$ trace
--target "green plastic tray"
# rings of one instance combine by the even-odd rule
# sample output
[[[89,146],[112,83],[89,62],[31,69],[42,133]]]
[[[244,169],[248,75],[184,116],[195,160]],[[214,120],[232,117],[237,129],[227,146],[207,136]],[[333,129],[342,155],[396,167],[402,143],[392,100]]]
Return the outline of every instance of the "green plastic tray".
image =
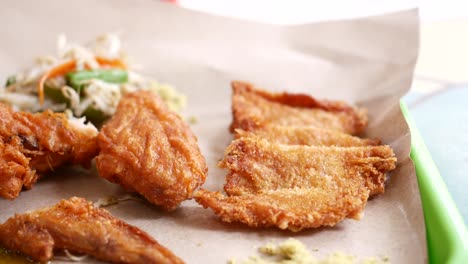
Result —
[[[419,132],[414,123],[404,102],[402,100],[400,105],[411,131],[412,146],[410,155],[415,165],[418,182],[424,213],[427,240],[427,244],[429,263],[468,264],[468,230],[436,166]]]

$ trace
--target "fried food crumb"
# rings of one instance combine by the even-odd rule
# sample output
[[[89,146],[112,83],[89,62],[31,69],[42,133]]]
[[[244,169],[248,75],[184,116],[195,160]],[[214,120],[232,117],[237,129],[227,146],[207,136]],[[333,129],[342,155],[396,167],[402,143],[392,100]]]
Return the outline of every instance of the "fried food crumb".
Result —
[[[161,98],[167,105],[171,111],[179,112],[186,106],[186,102],[187,100],[186,96],[179,92],[173,87],[171,85],[158,83],[156,82],[152,82],[151,84],[151,88],[150,90],[154,92],[160,96]]]
[[[315,259],[312,255],[307,249],[303,243],[296,239],[290,238],[282,243],[278,246],[270,242],[263,246],[258,249],[259,252],[268,257],[269,258],[263,259],[260,257],[251,257],[246,263],[250,264],[263,263],[261,264],[280,263],[288,264],[293,263],[301,263],[305,264],[312,263],[317,263]]]
[[[118,203],[131,200],[136,201],[145,201],[140,197],[142,196],[138,196],[135,194],[125,194],[127,195],[119,196],[109,196],[97,199],[99,200],[92,205],[97,208],[104,207],[106,207],[112,205],[118,204]]]
[[[197,124],[198,122],[198,118],[195,116],[188,116],[186,119],[187,122],[193,125],[193,124]]]
[[[244,264],[338,264],[355,264],[359,263],[366,264],[377,264],[390,263],[388,257],[382,257],[381,259],[374,257],[364,259],[359,262],[355,256],[346,254],[342,252],[335,252],[322,259],[318,259],[310,252],[318,250],[308,250],[304,244],[298,240],[290,238],[279,245],[268,243],[258,249],[262,256],[251,256],[245,261],[239,263]],[[231,258],[228,263],[230,264],[234,264],[238,263],[235,258]]]

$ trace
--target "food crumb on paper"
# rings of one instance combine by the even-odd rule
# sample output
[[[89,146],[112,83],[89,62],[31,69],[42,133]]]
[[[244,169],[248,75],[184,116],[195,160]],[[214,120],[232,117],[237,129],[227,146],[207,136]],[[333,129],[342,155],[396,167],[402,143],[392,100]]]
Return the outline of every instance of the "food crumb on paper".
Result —
[[[172,86],[168,84],[160,83],[153,81],[150,85],[150,90],[154,92],[160,96],[166,103],[171,111],[179,112],[186,106],[186,102],[187,100],[186,96],[179,92]]]
[[[186,119],[187,122],[193,125],[193,124],[197,124],[198,122],[198,118],[195,116],[188,116]]]
[[[251,256],[245,261],[237,262],[235,258],[231,258],[228,262],[228,264],[235,264],[239,263],[244,264],[355,264],[359,263],[366,264],[379,264],[390,263],[388,257],[384,257],[380,259],[375,257],[367,258],[359,262],[355,256],[346,254],[341,252],[336,252],[329,255],[323,259],[318,259],[312,255],[311,251],[319,251],[316,249],[308,250],[304,244],[298,240],[290,238],[278,246],[272,243],[269,243],[259,248],[259,252],[264,256]]]
[[[135,194],[125,194],[127,195],[119,196],[109,196],[98,199],[98,201],[93,204],[95,208],[96,206],[97,208],[101,207],[106,207],[112,205],[118,204],[118,203],[131,200],[136,201],[144,201],[142,198]]]

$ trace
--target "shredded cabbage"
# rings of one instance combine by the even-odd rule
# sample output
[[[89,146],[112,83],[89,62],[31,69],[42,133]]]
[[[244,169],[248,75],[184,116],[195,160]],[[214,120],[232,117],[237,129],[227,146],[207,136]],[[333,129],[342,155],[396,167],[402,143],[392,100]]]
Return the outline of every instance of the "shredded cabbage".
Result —
[[[140,75],[133,71],[134,66],[122,50],[119,34],[105,34],[85,45],[76,44],[68,41],[65,35],[59,35],[57,43],[57,52],[55,56],[47,55],[37,58],[33,66],[25,71],[17,73],[10,77],[13,82],[4,87],[0,87],[0,101],[12,105],[15,110],[35,112],[50,109],[54,111],[60,111],[71,110],[75,116],[80,117],[86,115],[86,111],[90,108],[101,114],[106,118],[114,114],[120,98],[127,93],[142,90],[150,90],[160,95],[163,100],[167,103],[171,110],[180,111],[185,106],[186,100],[185,96],[175,90],[172,86],[160,83],[145,76]],[[97,62],[96,57],[100,57],[108,59],[118,59],[127,65],[128,81],[124,83],[110,83],[97,79],[90,79],[83,82],[81,91],[68,85],[63,75],[48,79],[44,86],[60,94],[62,99],[58,100],[49,95],[46,91],[44,105],[39,104],[37,85],[41,77],[53,68],[71,60],[76,60],[76,71],[87,69],[91,70],[103,67]]]

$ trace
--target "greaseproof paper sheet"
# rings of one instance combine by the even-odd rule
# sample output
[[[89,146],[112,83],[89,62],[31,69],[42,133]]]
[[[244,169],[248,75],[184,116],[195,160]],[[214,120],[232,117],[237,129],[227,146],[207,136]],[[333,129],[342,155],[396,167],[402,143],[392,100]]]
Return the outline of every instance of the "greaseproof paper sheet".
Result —
[[[62,1],[58,0],[36,1],[3,1],[0,5],[0,78],[5,79],[10,74],[27,67],[36,56],[55,52],[56,35],[64,32],[71,41],[83,42],[105,32],[118,31],[123,33],[124,45],[128,53],[144,66],[143,72],[157,80],[171,84],[188,96],[188,105],[183,114],[196,116],[198,120],[192,127],[198,137],[200,146],[209,166],[208,178],[203,187],[212,190],[222,190],[226,172],[215,166],[233,137],[227,131],[232,118],[230,81],[245,80],[272,91],[306,92],[318,98],[342,100],[368,108],[370,121],[366,136],[381,138],[383,142],[393,147],[398,159],[398,166],[389,179],[385,193],[370,200],[360,221],[346,220],[334,227],[308,230],[296,233],[274,229],[253,229],[241,224],[231,224],[220,222],[210,210],[204,209],[193,201],[186,201],[175,212],[165,212],[148,203],[130,201],[107,207],[112,214],[144,230],[188,263],[225,263],[232,258],[242,260],[257,253],[256,249],[268,242],[279,243],[290,237],[298,239],[310,249],[318,249],[317,257],[338,251],[354,255],[361,259],[373,256],[388,256],[392,263],[422,263],[427,261],[424,221],[414,167],[408,156],[410,149],[410,133],[399,107],[399,98],[409,90],[418,51],[418,17],[416,9],[360,19],[289,26],[260,24],[204,14],[186,10],[167,4],[148,0]],[[124,195],[121,188],[98,177],[96,170],[66,169],[39,180],[32,190],[24,191],[13,201],[0,199],[0,222],[15,214],[54,204],[65,197],[80,196],[92,201],[112,195]],[[84,262],[96,262],[89,258]]]

